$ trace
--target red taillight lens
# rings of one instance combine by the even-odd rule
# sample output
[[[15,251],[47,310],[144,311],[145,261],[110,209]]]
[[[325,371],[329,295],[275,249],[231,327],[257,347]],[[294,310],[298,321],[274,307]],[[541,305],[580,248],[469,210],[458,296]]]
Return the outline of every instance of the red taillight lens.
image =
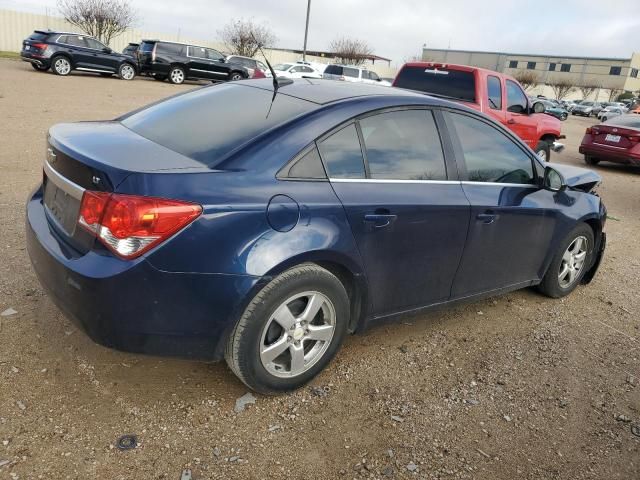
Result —
[[[86,191],[82,199],[78,223],[98,237],[104,245],[121,257],[128,259],[137,257],[165,240],[199,216],[203,210],[200,205],[180,201],[149,197]]]
[[[633,142],[631,143],[636,143],[640,142],[640,136],[634,135],[628,137],[629,141]]]
[[[31,45],[31,46],[39,49],[44,50],[46,49],[48,45],[44,43],[35,43]]]
[[[585,133],[586,134],[592,134],[592,127],[587,127]]]

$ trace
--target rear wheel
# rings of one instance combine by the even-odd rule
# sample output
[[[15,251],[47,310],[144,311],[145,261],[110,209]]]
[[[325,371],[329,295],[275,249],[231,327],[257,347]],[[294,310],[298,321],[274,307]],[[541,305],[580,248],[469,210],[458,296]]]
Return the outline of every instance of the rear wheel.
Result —
[[[44,71],[48,70],[48,67],[42,66],[43,65],[38,65],[34,63],[31,63],[32,68],[37,71]]]
[[[135,78],[136,74],[135,68],[131,64],[127,63],[124,63],[119,67],[118,74],[121,80],[132,80]]]
[[[604,115],[601,119],[601,121],[605,122],[606,120],[607,122],[607,117],[605,116]]]
[[[566,114],[565,112],[564,114],[562,114],[560,119],[562,120],[560,121],[564,121],[567,120],[568,116],[567,112]]]
[[[600,160],[591,156],[587,155],[585,155],[584,158],[586,164],[589,165],[593,166],[597,165],[600,161]]]
[[[236,81],[241,80],[245,77],[239,72],[231,72],[229,75],[229,81]]]
[[[583,223],[576,227],[565,237],[551,263],[538,289],[547,296],[554,298],[559,298],[567,295],[573,291],[580,282],[591,262],[594,245],[594,237],[592,229],[587,225]]]
[[[231,369],[247,386],[261,393],[272,394],[295,389],[307,383],[327,365],[342,344],[349,320],[349,301],[345,288],[336,276],[315,264],[303,264],[287,271],[276,277],[256,295],[247,308],[228,339],[225,355],[226,360]]]
[[[71,63],[69,59],[63,56],[59,56],[53,58],[52,65],[52,70],[58,75],[64,76],[69,75],[72,69]]]
[[[184,69],[181,67],[172,67],[169,73],[169,81],[174,84],[182,84],[185,80],[186,78]]]
[[[536,154],[544,161],[548,162],[549,160],[550,162],[550,145],[547,141],[541,140],[540,140],[537,145],[535,149]]]

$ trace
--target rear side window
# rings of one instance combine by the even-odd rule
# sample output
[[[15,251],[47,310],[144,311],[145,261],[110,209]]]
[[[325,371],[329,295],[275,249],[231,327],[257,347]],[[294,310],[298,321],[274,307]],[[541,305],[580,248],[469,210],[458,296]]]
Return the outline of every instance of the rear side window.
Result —
[[[404,67],[399,73],[393,85],[402,88],[420,91],[438,96],[442,96],[469,102],[475,102],[475,77],[473,72],[462,71],[458,70],[438,68],[412,66],[410,67]]]
[[[189,46],[188,49],[188,54],[190,57],[203,59],[207,59],[208,57],[207,52],[205,48],[199,47]]]
[[[486,123],[470,116],[459,114],[449,113],[462,149],[463,160],[467,175],[467,181],[524,184],[534,184],[536,177],[534,176],[532,160],[517,144],[503,133]]]
[[[446,179],[446,172],[443,152],[437,128],[431,111],[421,110],[407,110],[384,113],[364,118],[360,122],[365,147],[366,157],[371,179],[432,180],[441,180]]]
[[[514,113],[526,113],[528,106],[528,101],[526,96],[520,87],[512,81],[508,80],[506,81],[507,101],[508,102],[507,109],[508,111]]]
[[[186,47],[185,45],[166,43],[158,43],[156,50],[157,54],[181,55],[185,55]]]
[[[294,163],[285,174],[286,177],[298,179],[310,179],[317,180],[326,179],[326,174],[317,148],[314,144],[313,148]]]
[[[329,74],[338,75],[342,75],[343,71],[343,67],[335,65],[331,65],[327,66],[324,72],[324,73]]]
[[[358,78],[359,78],[359,70],[354,68],[344,67],[343,68],[343,76],[347,77]]]
[[[273,97],[272,91],[230,83],[203,88],[181,95],[173,97],[134,113],[121,119],[122,124],[136,133],[159,144],[209,166],[216,165],[226,155],[262,133],[299,115],[317,108],[317,104],[283,94]],[[215,121],[221,118],[225,121]]]
[[[340,179],[358,179],[365,178],[364,163],[360,144],[355,124],[350,124],[319,143],[319,149],[328,171],[329,177]]]
[[[501,82],[499,78],[494,76],[488,76],[487,84],[488,86],[488,101],[490,109],[501,110],[502,108],[502,89]]]

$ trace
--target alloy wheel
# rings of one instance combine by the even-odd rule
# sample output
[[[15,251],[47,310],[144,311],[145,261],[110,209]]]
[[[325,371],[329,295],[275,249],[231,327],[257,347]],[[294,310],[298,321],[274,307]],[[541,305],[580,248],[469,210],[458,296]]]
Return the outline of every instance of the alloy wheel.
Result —
[[[331,343],[335,331],[336,321],[335,307],[328,297],[318,291],[306,291],[288,298],[277,308],[263,329],[260,345],[260,359],[263,366],[271,375],[282,378],[289,378],[298,376],[307,371],[323,357]]]
[[[184,79],[184,72],[180,69],[176,68],[170,72],[170,77],[172,82],[178,84],[183,83]]]
[[[243,78],[242,75],[241,75],[237,73],[233,73],[230,79],[232,81],[237,81],[242,79]]]
[[[558,274],[559,285],[563,288],[568,288],[577,280],[584,267],[587,255],[588,241],[585,236],[579,236],[573,240],[563,255]]]
[[[546,150],[542,149],[538,151],[537,154],[543,161],[547,161],[547,155]]]
[[[61,75],[66,75],[70,72],[71,68],[70,62],[65,58],[59,58],[54,62],[54,67],[57,73]]]
[[[125,65],[121,67],[120,72],[122,79],[127,80],[131,80],[135,75],[135,73],[134,68],[130,65]]]

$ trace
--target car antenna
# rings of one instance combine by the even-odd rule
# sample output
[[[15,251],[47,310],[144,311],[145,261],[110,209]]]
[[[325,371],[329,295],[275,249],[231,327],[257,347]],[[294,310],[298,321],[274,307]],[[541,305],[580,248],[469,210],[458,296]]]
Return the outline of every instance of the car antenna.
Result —
[[[274,93],[272,99],[272,103],[276,96],[281,81],[282,81],[282,85],[286,85],[294,82],[290,79],[284,79],[278,80],[275,71],[264,53],[261,47],[261,45],[256,39],[252,31],[251,35],[266,63],[272,75],[273,86],[274,88]]]

